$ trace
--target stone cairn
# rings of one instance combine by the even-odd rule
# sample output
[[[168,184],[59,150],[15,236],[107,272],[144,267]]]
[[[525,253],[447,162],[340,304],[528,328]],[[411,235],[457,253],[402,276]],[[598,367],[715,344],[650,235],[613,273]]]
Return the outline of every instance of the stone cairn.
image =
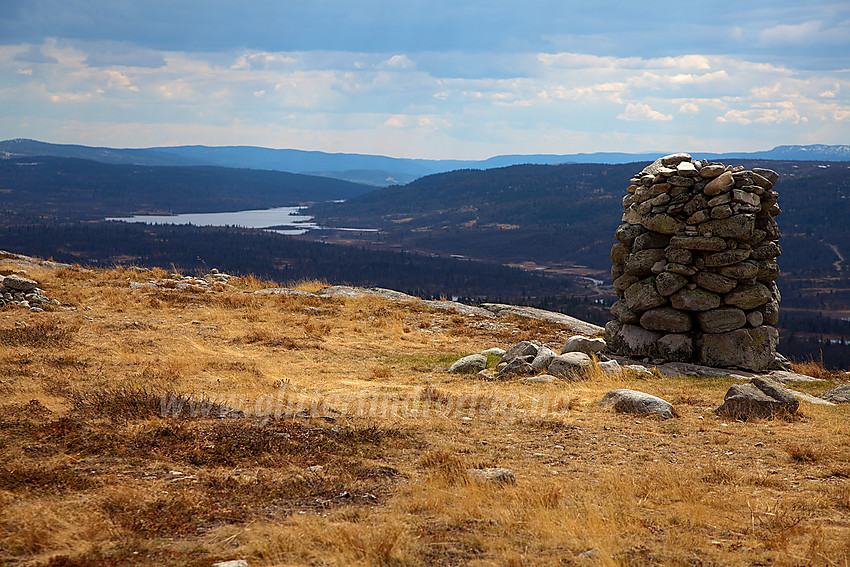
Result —
[[[612,352],[633,358],[696,363],[717,367],[735,367],[759,371],[773,367],[776,357],[779,292],[774,281],[780,272],[775,260],[781,253],[776,217],[781,212],[777,204],[778,193],[771,189],[779,176],[773,170],[695,161],[686,153],[663,156],[633,178],[622,203],[625,210],[611,252],[613,283],[619,298],[610,310],[615,319],[606,325],[606,341]]]

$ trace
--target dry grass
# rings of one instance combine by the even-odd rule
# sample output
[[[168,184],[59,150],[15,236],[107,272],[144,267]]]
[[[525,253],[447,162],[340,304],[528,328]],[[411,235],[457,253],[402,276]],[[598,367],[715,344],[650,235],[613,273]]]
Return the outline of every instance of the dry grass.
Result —
[[[482,323],[466,316],[367,297],[349,300],[292,295],[255,295],[249,292],[276,284],[246,277],[210,293],[194,290],[129,290],[128,280],[167,277],[167,271],[31,269],[49,296],[78,309],[41,314],[6,308],[0,318],[0,565],[106,566],[191,565],[207,567],[220,560],[244,558],[252,565],[844,565],[850,561],[850,408],[803,405],[801,419],[741,423],[721,420],[711,412],[732,382],[725,379],[608,376],[593,370],[580,381],[533,385],[450,376],[444,370],[460,356],[529,339],[562,344],[570,330],[515,317]],[[673,401],[680,416],[667,422],[617,414],[596,405],[607,390],[620,387],[642,390]],[[516,486],[471,483],[467,468],[509,467],[517,474]],[[287,286],[316,292],[324,282],[297,282]]]

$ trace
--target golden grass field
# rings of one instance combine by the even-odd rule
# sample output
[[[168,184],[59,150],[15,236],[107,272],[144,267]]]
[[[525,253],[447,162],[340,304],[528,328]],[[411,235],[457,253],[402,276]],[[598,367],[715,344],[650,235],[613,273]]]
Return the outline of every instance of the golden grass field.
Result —
[[[343,299],[250,293],[274,283],[239,277],[211,292],[162,288],[131,290],[128,282],[167,277],[166,271],[59,269],[31,266],[26,271],[49,296],[76,309],[38,313],[15,307],[0,311],[0,565],[103,566],[209,566],[222,560],[243,559],[250,565],[690,565],[850,566],[850,407],[801,404],[800,415],[792,420],[728,422],[712,414],[732,381],[728,379],[606,377],[595,371],[582,381],[535,384],[478,380],[445,372],[460,356],[529,339],[562,345],[570,329],[519,318],[486,320],[378,298]],[[596,404],[608,390],[618,387],[637,389],[672,401],[680,416],[667,422],[615,413]],[[516,474],[515,486],[472,483],[467,468],[507,467]],[[826,375],[831,381],[793,387],[819,394],[844,378]],[[297,288],[316,292],[321,282],[301,282]],[[163,402],[175,412],[182,402],[183,414],[162,416]],[[0,274],[21,269],[0,260]]]

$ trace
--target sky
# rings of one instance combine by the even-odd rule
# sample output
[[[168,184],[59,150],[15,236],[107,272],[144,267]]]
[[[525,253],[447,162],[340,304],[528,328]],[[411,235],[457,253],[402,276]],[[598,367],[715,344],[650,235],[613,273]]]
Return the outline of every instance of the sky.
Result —
[[[850,144],[850,1],[706,1],[431,0],[0,0],[0,139],[31,138],[49,142],[118,147],[189,145],[244,145],[438,159],[479,159],[502,154],[673,151],[708,152],[755,151],[787,144]]]

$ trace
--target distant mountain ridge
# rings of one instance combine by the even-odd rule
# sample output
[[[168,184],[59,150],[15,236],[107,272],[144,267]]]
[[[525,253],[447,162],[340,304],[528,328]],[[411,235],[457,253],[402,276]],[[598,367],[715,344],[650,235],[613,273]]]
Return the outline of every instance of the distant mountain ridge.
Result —
[[[626,153],[606,152],[567,154],[500,155],[483,160],[439,160],[400,158],[377,155],[320,152],[291,149],[277,149],[249,146],[187,146],[136,148],[114,148],[50,143],[18,138],[0,142],[0,157],[26,157],[47,156],[85,159],[116,164],[197,166],[202,165],[271,170],[330,177],[376,186],[401,185],[426,175],[461,169],[486,169],[525,164],[551,165],[569,163],[618,164],[653,160],[669,152]],[[695,156],[716,160],[745,159],[813,161],[850,161],[850,145],[831,145],[816,144],[807,146],[783,145],[766,151],[717,153],[693,152]]]

